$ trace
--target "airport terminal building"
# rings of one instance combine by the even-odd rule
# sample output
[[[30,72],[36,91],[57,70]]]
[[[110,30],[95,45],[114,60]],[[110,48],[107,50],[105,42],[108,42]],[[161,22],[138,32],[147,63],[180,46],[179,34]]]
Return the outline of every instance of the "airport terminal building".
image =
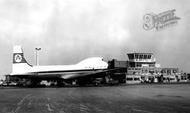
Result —
[[[178,68],[165,68],[161,67],[161,65],[157,63],[153,53],[139,53],[133,52],[135,53],[129,53],[127,54],[128,58],[128,60],[124,61],[119,61],[115,59],[112,60],[108,62],[109,66],[109,68],[121,68],[120,75],[122,75],[122,73],[125,73],[125,79],[126,83],[147,83],[164,82],[164,83],[171,82],[187,82],[187,75],[183,74]],[[117,72],[117,75],[119,75],[119,72]]]

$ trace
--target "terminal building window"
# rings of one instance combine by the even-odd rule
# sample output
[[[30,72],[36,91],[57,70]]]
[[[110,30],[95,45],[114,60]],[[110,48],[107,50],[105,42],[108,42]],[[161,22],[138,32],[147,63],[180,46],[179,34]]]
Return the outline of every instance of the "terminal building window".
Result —
[[[127,81],[132,81],[134,79],[131,77],[126,78]]]
[[[136,66],[138,67],[140,67],[143,66],[139,63],[138,62]]]
[[[144,59],[147,59],[147,55],[144,55]]]

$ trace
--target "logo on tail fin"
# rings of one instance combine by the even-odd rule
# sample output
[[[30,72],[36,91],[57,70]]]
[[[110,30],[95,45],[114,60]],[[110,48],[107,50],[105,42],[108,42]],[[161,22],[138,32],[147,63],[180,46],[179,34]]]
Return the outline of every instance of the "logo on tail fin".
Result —
[[[23,56],[23,53],[14,53],[13,56],[13,63],[26,63],[26,62]]]
[[[15,62],[20,63],[22,60],[22,56],[20,54],[16,54],[14,57]]]

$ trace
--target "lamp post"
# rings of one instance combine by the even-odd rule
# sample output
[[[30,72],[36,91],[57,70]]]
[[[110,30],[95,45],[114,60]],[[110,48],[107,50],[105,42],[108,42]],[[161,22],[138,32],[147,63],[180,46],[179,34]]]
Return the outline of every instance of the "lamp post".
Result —
[[[37,47],[35,48],[36,52],[36,64],[38,67],[39,63],[39,55],[38,51],[42,50],[41,49],[40,47]]]

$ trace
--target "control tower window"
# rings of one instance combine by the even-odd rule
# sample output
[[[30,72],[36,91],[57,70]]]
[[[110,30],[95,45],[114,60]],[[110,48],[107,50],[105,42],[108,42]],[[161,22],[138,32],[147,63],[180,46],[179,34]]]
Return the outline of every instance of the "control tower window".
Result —
[[[151,59],[151,55],[148,55],[148,59]]]
[[[134,54],[131,54],[130,57],[132,59],[134,59]]]
[[[134,59],[134,54],[128,54],[129,59]]]
[[[138,57],[139,56],[135,55],[135,59],[138,59]]]
[[[144,55],[144,59],[147,59],[147,55]]]
[[[132,59],[134,59],[134,54],[131,55]]]

